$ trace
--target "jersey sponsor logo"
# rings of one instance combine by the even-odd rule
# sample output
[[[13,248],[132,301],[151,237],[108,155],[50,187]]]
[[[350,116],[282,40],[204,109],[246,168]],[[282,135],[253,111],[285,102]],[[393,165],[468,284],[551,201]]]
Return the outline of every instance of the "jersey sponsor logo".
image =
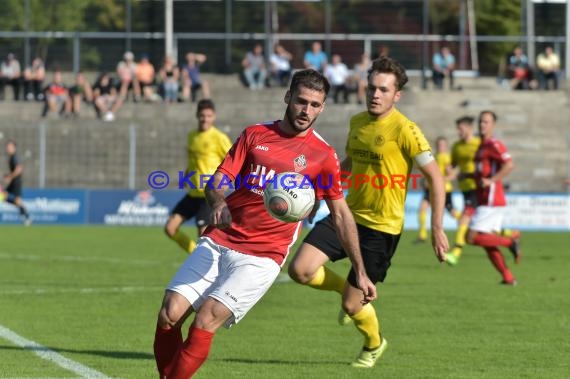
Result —
[[[269,151],[269,147],[261,145],[257,145],[255,148],[255,150],[268,151]]]
[[[307,166],[307,162],[306,157],[302,154],[301,154],[293,160],[295,173],[296,172],[299,172],[306,168]]]

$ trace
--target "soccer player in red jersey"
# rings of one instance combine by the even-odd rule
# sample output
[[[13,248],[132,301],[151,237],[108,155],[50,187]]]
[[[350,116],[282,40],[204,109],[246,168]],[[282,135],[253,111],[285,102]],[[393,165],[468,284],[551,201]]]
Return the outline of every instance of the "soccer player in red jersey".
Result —
[[[296,72],[284,99],[287,106],[284,119],[247,127],[231,148],[206,189],[206,198],[211,208],[210,221],[193,254],[188,257],[167,287],[158,319],[154,345],[154,353],[161,378],[190,378],[207,359],[214,333],[223,325],[228,327],[240,321],[269,288],[276,278],[301,228],[303,223],[285,223],[272,218],[263,206],[263,181],[270,180],[274,173],[294,171],[309,177],[314,185],[317,199],[324,199],[331,211],[335,228],[342,245],[351,259],[356,276],[357,287],[361,291],[363,300],[369,302],[376,298],[376,288],[367,275],[362,260],[354,218],[343,196],[340,180],[340,165],[334,149],[315,132],[312,126],[323,109],[330,86],[325,77],[317,71],[309,69]],[[182,340],[181,325],[192,312],[196,312],[186,340]],[[236,190],[226,198],[224,192],[233,185]]]
[[[482,111],[479,116],[479,131],[482,141],[475,157],[476,169],[474,176],[477,186],[477,200],[478,204],[475,214],[471,220],[467,236],[467,243],[483,247],[492,263],[501,274],[503,279],[501,284],[516,285],[516,280],[507,266],[499,247],[503,246],[508,248],[514,256],[516,264],[520,261],[521,255],[519,235],[518,233],[509,238],[496,234],[501,231],[506,205],[505,191],[502,181],[515,167],[511,157],[503,143],[492,135],[496,126],[497,116],[493,111]]]

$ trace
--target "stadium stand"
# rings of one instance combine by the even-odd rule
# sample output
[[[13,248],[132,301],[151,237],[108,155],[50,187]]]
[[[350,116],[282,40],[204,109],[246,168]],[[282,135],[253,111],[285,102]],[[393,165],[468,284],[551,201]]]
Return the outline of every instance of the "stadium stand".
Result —
[[[147,177],[152,171],[163,170],[172,175],[185,168],[185,142],[187,130],[195,127],[195,103],[164,104],[126,103],[114,123],[105,123],[95,117],[95,112],[85,109],[79,118],[57,119],[40,119],[41,103],[19,102],[0,107],[0,129],[3,138],[12,138],[20,141],[21,157],[26,165],[26,182],[29,187],[39,186],[41,135],[45,132],[45,187],[127,188],[129,181],[129,158],[135,156],[135,188],[148,188]],[[509,179],[510,191],[565,192],[569,168],[569,135],[567,128],[570,112],[568,93],[563,91],[509,91],[498,86],[493,78],[457,78],[457,84],[463,87],[463,91],[421,91],[419,78],[411,78],[399,107],[422,127],[430,141],[442,134],[452,141],[456,138],[453,120],[464,114],[476,115],[483,109],[493,109],[499,116],[498,136],[508,145],[510,151],[516,158],[517,166]],[[274,119],[282,116],[282,103],[275,100],[283,98],[284,88],[270,88],[259,91],[249,91],[242,86],[237,75],[220,75],[204,74],[211,83],[213,98],[218,106],[218,120],[215,124],[234,138],[238,136],[243,127],[255,122]],[[351,104],[330,106],[319,119],[317,129],[343,156],[346,129],[349,117],[365,108],[352,100]],[[134,145],[130,141],[133,131],[136,135]],[[136,144],[136,152],[130,149]]]

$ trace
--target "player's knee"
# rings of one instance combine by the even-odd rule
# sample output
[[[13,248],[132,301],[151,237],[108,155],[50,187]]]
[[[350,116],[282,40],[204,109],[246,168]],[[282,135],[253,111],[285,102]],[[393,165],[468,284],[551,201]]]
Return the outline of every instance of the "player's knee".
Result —
[[[341,306],[345,313],[352,316],[353,315],[359,312],[362,308],[362,304],[358,303],[356,303],[350,299],[343,299]]]
[[[169,222],[167,222],[164,228],[164,231],[166,235],[170,238],[174,237],[174,234],[175,236],[177,230],[176,227]]]
[[[306,284],[311,280],[314,273],[310,273],[305,270],[303,270],[299,265],[298,266],[294,260],[289,266],[288,269],[288,273],[291,279],[298,283],[302,284]]]
[[[180,315],[171,308],[166,305],[164,305],[159,312],[158,319],[157,323],[160,327],[165,329],[170,327],[174,327],[180,319]]]

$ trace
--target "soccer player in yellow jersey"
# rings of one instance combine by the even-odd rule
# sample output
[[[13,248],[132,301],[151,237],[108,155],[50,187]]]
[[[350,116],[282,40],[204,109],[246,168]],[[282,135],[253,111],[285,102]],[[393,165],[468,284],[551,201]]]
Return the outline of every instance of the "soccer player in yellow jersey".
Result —
[[[188,193],[174,208],[165,226],[165,233],[188,253],[194,250],[196,243],[180,230],[181,225],[186,221],[194,217],[198,232],[198,236],[202,234],[208,223],[209,208],[205,199],[204,187],[209,175],[212,175],[225,156],[232,144],[227,135],[214,126],[216,116],[214,103],[209,99],[204,99],[198,102],[196,116],[198,120],[198,128],[189,132],[187,149],[188,157],[188,163],[185,175],[191,175],[190,180],[193,185],[189,187]]]
[[[347,201],[357,224],[362,255],[368,276],[375,283],[384,280],[403,228],[404,220],[404,206],[410,174],[414,161],[430,184],[432,211],[432,241],[433,249],[439,261],[443,261],[448,247],[448,242],[442,226],[442,220],[445,196],[444,182],[429,145],[420,129],[394,107],[402,95],[402,90],[407,81],[405,70],[401,64],[389,57],[381,57],[373,62],[368,74],[368,83],[366,92],[367,110],[352,117],[346,147],[347,157],[342,164],[342,169],[350,172]],[[355,367],[366,368],[372,367],[387,348],[387,341],[382,336],[374,307],[365,301],[357,283],[354,268],[350,272],[346,280],[323,265],[328,261],[334,261],[347,257],[335,232],[333,221],[330,216],[317,223],[305,239],[289,267],[289,274],[295,281],[322,290],[332,290],[342,294],[342,308],[339,320],[342,325],[353,319],[356,328],[364,337],[364,343],[356,360],[351,364]]]
[[[436,140],[436,150],[435,159],[442,175],[445,181],[445,208],[456,220],[462,215],[453,207],[452,198],[453,185],[451,181],[453,177],[453,172],[451,164],[451,156],[449,152],[448,142],[445,137],[440,136]],[[420,243],[427,241],[428,234],[427,225],[427,211],[430,205],[429,201],[430,197],[429,192],[429,187],[424,185],[424,194],[418,210],[418,216],[419,232],[418,237],[415,242]]]
[[[473,129],[474,118],[469,116],[464,116],[457,119],[455,123],[459,138],[452,146],[451,157],[451,163],[454,168],[454,174],[457,178],[459,189],[462,191],[464,199],[464,209],[458,223],[454,246],[451,252],[447,254],[446,262],[451,265],[456,265],[461,254],[470,220],[474,213],[477,206],[476,187],[476,183],[473,177],[475,170],[475,155],[481,142],[479,137],[475,136]]]

